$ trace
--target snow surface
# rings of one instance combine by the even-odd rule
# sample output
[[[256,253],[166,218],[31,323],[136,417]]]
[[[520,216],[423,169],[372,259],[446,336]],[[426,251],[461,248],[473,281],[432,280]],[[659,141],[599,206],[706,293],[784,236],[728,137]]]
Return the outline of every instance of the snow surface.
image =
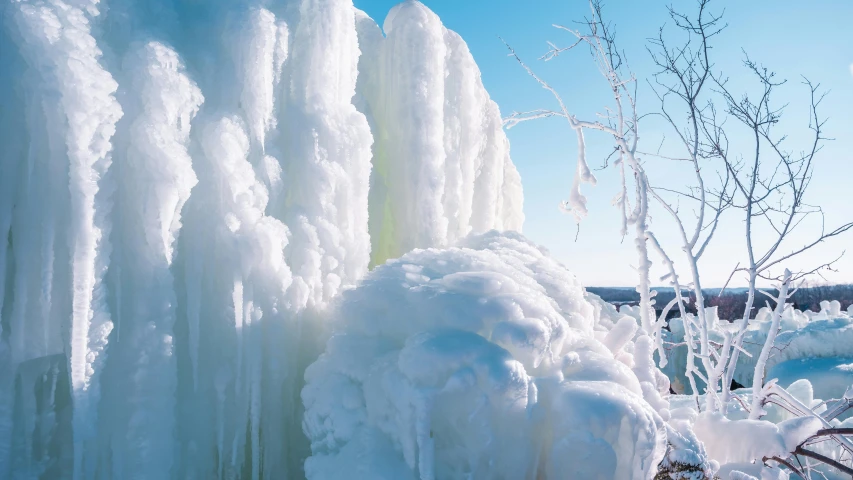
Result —
[[[395,8],[386,26],[387,37],[348,0],[298,0],[225,2],[18,0],[0,4],[0,91],[2,95],[0,171],[0,478],[163,478],[299,478],[310,446],[301,429],[303,370],[319,354],[326,337],[325,311],[332,301],[366,275],[369,266],[417,247],[446,246],[472,232],[522,228],[522,189],[496,107],[483,88],[477,68],[463,41],[417,1]],[[416,46],[430,50],[429,56],[410,56],[403,51]]]
[[[853,351],[853,317],[841,310],[838,301],[823,301],[820,312],[798,311],[788,304],[780,320],[780,332],[766,364],[765,380],[775,382],[806,407],[813,408],[819,413],[827,409],[822,400],[840,399],[849,386],[853,386],[853,360],[850,356]],[[780,470],[763,467],[759,460],[764,457],[779,456],[783,458],[802,440],[823,426],[814,418],[799,418],[775,405],[764,406],[767,413],[761,420],[747,420],[749,413],[742,409],[741,402],[750,402],[752,395],[751,387],[733,391],[741,400],[731,400],[726,419],[706,413],[697,414],[691,397],[671,396],[671,411],[689,410],[695,433],[703,443],[709,458],[721,465],[718,475],[722,478],[751,478],[737,476],[739,472],[757,479],[771,479],[786,478]],[[770,329],[770,309],[765,307],[758,311],[755,319],[750,322],[743,345],[752,356],[740,355],[734,378],[741,384],[751,386],[756,360]],[[669,364],[664,369],[678,392],[684,391],[686,383],[682,372],[685,366],[685,347],[672,348]],[[709,309],[714,326],[708,335],[714,340],[722,340],[726,331],[736,331],[738,324],[718,320],[715,309]],[[848,461],[842,454],[842,450],[831,442],[811,444],[810,449],[836,460]],[[683,328],[680,318],[670,321],[672,342],[680,342],[683,337]],[[849,476],[830,467],[821,466],[821,478],[841,479]],[[833,426],[848,425],[851,421],[849,412],[832,421]]]
[[[776,424],[766,420],[752,420],[746,419],[730,420],[719,413],[702,412],[694,424],[694,431],[704,445],[709,457],[723,464],[761,462],[762,458],[776,456],[784,458],[802,442],[816,433],[823,425],[819,418],[811,417],[798,417],[783,421]]]
[[[836,418],[826,423],[815,416],[800,416],[773,404],[765,405],[766,415],[759,420],[748,420],[749,413],[741,407],[750,403],[751,389],[745,388],[734,392],[741,400],[731,399],[726,417],[719,413],[698,412],[692,396],[674,395],[669,397],[671,412],[670,426],[677,426],[683,423],[689,424],[689,433],[693,433],[701,443],[698,452],[706,456],[710,463],[717,465],[716,475],[720,478],[788,479],[788,472],[770,466],[775,462],[762,463],[761,458],[777,456],[785,459],[796,446],[822,428],[831,427],[850,428],[853,424],[853,418]],[[784,390],[794,401],[810,408],[818,415],[828,411],[827,401],[815,396],[815,390],[808,379],[801,378],[788,385]],[[808,449],[843,463],[850,461],[847,452],[837,443],[818,440],[808,445]],[[850,475],[824,464],[814,465],[813,476],[835,480],[847,479]],[[853,385],[846,392],[834,397],[853,396]],[[675,454],[690,454],[692,446],[688,446]],[[670,431],[667,439],[671,442],[674,437]],[[830,407],[835,405],[834,401],[828,401]],[[737,476],[743,473],[752,477]],[[835,384],[835,391],[841,385]]]
[[[312,455],[306,463],[307,478],[419,479],[486,478],[596,478],[610,479],[651,478],[665,451],[665,422],[645,400],[637,375],[626,365],[614,360],[614,352],[594,337],[594,311],[577,279],[521,235],[490,233],[465,239],[459,248],[416,250],[373,270],[358,287],[343,294],[332,315],[333,334],[320,358],[308,368],[302,397],[306,407],[305,430],[311,441]]]

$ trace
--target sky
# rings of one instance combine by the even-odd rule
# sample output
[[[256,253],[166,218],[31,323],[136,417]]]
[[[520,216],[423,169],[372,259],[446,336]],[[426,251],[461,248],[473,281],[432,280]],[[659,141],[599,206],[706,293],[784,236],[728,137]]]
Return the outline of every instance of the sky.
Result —
[[[789,81],[777,91],[778,105],[787,105],[783,128],[790,150],[798,151],[808,145],[808,91],[802,83],[803,74],[829,93],[820,111],[828,119],[826,136],[833,138],[820,153],[806,201],[824,208],[827,228],[853,219],[853,151],[846,142],[853,131],[853,31],[848,22],[853,16],[853,2],[846,0],[752,0],[748,1],[716,0],[710,3],[710,12],[723,13],[728,27],[714,42],[713,62],[728,78],[732,92],[754,92],[756,84],[742,65],[745,53]],[[439,15],[446,27],[461,34],[481,69],[483,83],[504,116],[516,111],[557,108],[552,97],[535,83],[508,54],[500,38],[505,39],[534,70],[560,92],[571,111],[580,118],[594,119],[612,101],[605,83],[585,49],[569,52],[547,63],[536,60],[547,51],[547,40],[563,47],[572,39],[551,26],[581,20],[589,13],[585,0],[423,0],[426,5]],[[618,189],[618,177],[613,167],[594,172],[598,179],[597,187],[583,186],[590,214],[579,225],[558,207],[567,198],[574,174],[577,148],[575,136],[564,119],[547,119],[523,123],[507,131],[513,159],[521,175],[525,191],[525,235],[545,247],[589,286],[635,286],[636,255],[632,237],[621,238],[618,210],[610,204]],[[638,106],[640,113],[658,111],[659,103],[645,84],[655,71],[646,49],[648,38],[656,35],[661,25],[671,25],[664,0],[611,0],[605,4],[605,16],[616,28],[617,38],[639,83]],[[746,260],[743,213],[731,210],[723,216],[718,232],[699,264],[703,287],[721,287],[737,264]],[[853,231],[824,243],[787,265],[793,271],[811,268],[834,258],[853,245]],[[662,210],[653,206],[651,227],[675,262],[681,278],[687,277],[675,227]],[[666,160],[648,158],[645,167],[654,185],[688,186],[693,174]],[[810,282],[853,283],[853,248],[828,272]],[[641,133],[640,150],[656,151],[663,142],[665,152],[675,135],[651,123]],[[603,134],[587,133],[588,159],[592,168],[599,168],[612,142]],[[816,216],[802,224],[780,251],[795,250],[819,233],[820,219]],[[355,5],[380,23],[397,0],[353,0]],[[749,152],[750,146],[741,129],[732,127],[732,152]],[[674,0],[673,7],[687,13],[695,11],[693,0]],[[652,283],[665,273],[659,259],[653,255]],[[745,279],[738,273],[728,285],[744,285]],[[769,235],[758,233],[756,242],[769,241]]]

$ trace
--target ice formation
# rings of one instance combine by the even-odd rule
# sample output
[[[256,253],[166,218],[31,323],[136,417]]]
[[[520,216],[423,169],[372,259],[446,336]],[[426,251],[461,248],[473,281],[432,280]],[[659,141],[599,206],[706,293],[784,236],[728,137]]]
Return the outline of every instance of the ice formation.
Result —
[[[848,378],[843,368],[836,370],[833,377],[828,370],[818,371],[803,362],[807,359],[831,369],[833,362],[844,366],[843,359],[851,356],[850,346],[853,342],[853,317],[842,311],[837,301],[823,303],[821,312],[802,312],[788,305],[783,313],[773,355],[767,360],[766,367],[768,380],[780,375],[787,381],[781,385],[786,386],[797,378],[809,378],[817,385],[821,385],[821,397],[834,398],[842,394],[847,383],[836,383],[831,387],[820,376],[826,374],[835,379]],[[770,328],[770,311],[766,307],[759,310],[751,321],[744,340],[744,349],[753,356],[744,355],[739,356],[734,378],[743,385],[751,386],[756,360]],[[670,362],[664,370],[670,377],[673,383],[682,387],[687,383],[683,374],[685,370],[685,346],[673,348]],[[738,324],[716,319],[716,309],[709,309],[709,316],[714,326],[709,332],[713,340],[722,341],[726,331],[734,331]],[[680,319],[675,319],[670,322],[672,342],[679,343],[683,341],[684,330]]]
[[[487,95],[480,79],[480,73],[466,45],[459,35],[444,28],[436,15],[419,2],[407,1],[392,8],[384,23],[384,36],[374,21],[362,13],[356,13],[359,43],[362,50],[357,103],[372,124],[374,133],[374,166],[371,189],[371,231],[373,263],[380,264],[389,258],[395,258],[413,248],[449,245],[471,233],[482,233],[491,229],[520,230],[522,222],[520,178],[509,156],[509,148],[498,107]]]
[[[802,379],[807,379],[813,391],[813,396],[819,398],[836,398],[842,393],[845,386],[853,385],[853,356],[840,357],[834,356],[830,357],[806,357],[777,363],[772,369],[768,370],[767,378],[776,379],[781,386],[787,387]]]
[[[770,383],[777,383],[793,399],[818,414],[824,413],[837,399],[853,395],[853,360],[850,356],[850,346],[853,341],[853,319],[841,309],[838,301],[822,302],[820,312],[798,311],[788,304],[782,316],[774,349],[766,364],[765,379]],[[730,401],[726,418],[719,413],[697,412],[691,396],[670,396],[672,417],[688,417],[696,436],[702,441],[708,457],[721,465],[717,475],[721,478],[785,479],[787,474],[781,470],[764,466],[761,458],[777,456],[784,458],[798,445],[820,428],[853,426],[849,411],[825,424],[812,415],[798,416],[779,406],[770,403],[764,407],[765,415],[759,420],[750,420],[742,402],[751,400],[752,388],[734,390],[738,398]],[[752,356],[740,356],[734,379],[751,386],[756,359],[770,329],[769,308],[762,308],[751,322],[743,346]],[[675,347],[665,370],[672,378],[676,389],[684,388],[683,374],[676,374],[685,366],[684,349]],[[816,442],[807,446],[820,454],[842,462],[847,462],[843,448],[832,442]],[[722,339],[726,332],[736,329],[738,325],[716,319],[716,311],[709,309],[709,318],[713,320],[714,328],[710,332],[714,339]],[[818,465],[820,478],[841,479],[849,475],[826,465]],[[672,339],[679,342],[683,335],[680,319],[672,319]]]
[[[761,462],[764,457],[778,456],[783,458],[799,444],[817,432],[823,425],[816,417],[798,417],[783,421],[776,424],[766,420],[756,420],[742,419],[730,420],[719,413],[702,412],[694,424],[694,430],[703,443],[710,457],[722,463],[747,463]]]
[[[493,232],[465,239],[459,248],[416,250],[373,270],[357,288],[345,292],[332,313],[333,334],[324,353],[306,372],[306,386],[302,394],[306,409],[305,426],[313,451],[305,466],[308,479],[341,478],[363,479],[562,478],[641,479],[653,477],[665,450],[665,422],[645,400],[637,375],[614,356],[624,353],[623,342],[596,340],[594,307],[573,275],[520,235]]]
[[[764,450],[733,450],[712,431],[748,427],[741,418],[712,418],[670,403],[668,378],[651,363],[652,343],[639,332],[635,312],[619,311],[586,292],[566,269],[521,236],[522,192],[496,104],[489,99],[468,46],[421,3],[410,0],[392,9],[381,28],[348,0],[243,0],[223,3],[180,0],[9,0],[0,7],[0,478],[124,479],[455,478],[650,478],[663,465],[690,465],[706,477],[718,470],[746,478],[770,475],[744,463],[769,453],[781,453],[813,428],[774,411],[757,427]],[[843,313],[836,301],[816,315],[787,311],[779,339],[786,347],[767,367],[794,377],[805,369],[793,363],[806,356],[824,357],[842,377],[847,372],[853,310]],[[788,389],[810,406],[821,387],[794,382]],[[766,336],[766,322],[757,321],[749,334],[756,343]]]
[[[218,2],[97,0],[14,0],[0,4],[0,136],[3,146],[0,156],[0,478],[299,478],[309,445],[301,429],[303,371],[321,349],[327,305],[366,274],[369,266],[417,247],[447,246],[471,232],[521,228],[521,188],[495,104],[489,100],[466,45],[423,6],[413,1],[395,9],[383,35],[349,0],[297,0]],[[429,56],[403,55],[406,48],[425,48]]]

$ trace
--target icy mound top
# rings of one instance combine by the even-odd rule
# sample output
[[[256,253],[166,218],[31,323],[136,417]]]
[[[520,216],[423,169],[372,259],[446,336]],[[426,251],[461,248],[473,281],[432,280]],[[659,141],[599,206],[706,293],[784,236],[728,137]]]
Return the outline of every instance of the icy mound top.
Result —
[[[771,368],[774,365],[791,359],[818,357],[823,358],[850,355],[850,347],[853,343],[853,318],[845,316],[841,316],[834,318],[820,319],[811,321],[801,329],[779,333],[776,343],[781,351],[773,357],[773,361],[768,361],[767,368]]]
[[[327,343],[326,352],[306,370],[304,430],[311,442],[312,455],[306,462],[307,478],[395,479],[516,478],[651,478],[665,450],[664,422],[643,399],[636,375],[593,335],[594,309],[574,275],[520,235],[489,233],[464,240],[459,248],[417,250],[373,270],[358,287],[345,293],[333,313],[335,333]]]

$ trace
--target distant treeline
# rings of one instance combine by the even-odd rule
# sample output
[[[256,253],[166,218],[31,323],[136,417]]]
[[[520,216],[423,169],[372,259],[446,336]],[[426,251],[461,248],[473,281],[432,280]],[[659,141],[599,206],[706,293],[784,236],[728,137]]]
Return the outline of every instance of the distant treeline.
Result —
[[[853,302],[853,285],[826,285],[799,288],[790,300],[798,310],[805,310],[820,311],[819,303],[823,300],[839,300],[842,310],[846,310]],[[703,289],[707,306],[718,306],[719,318],[728,320],[741,318],[747,297],[747,290],[743,288],[726,289],[720,296],[720,289]],[[639,295],[634,288],[620,287],[587,287],[588,291],[597,295],[607,302],[619,305],[623,304],[636,305],[639,301]],[[655,298],[658,314],[675,296],[674,290],[669,287],[656,287],[657,294]],[[686,310],[695,314],[695,295],[690,291],[684,290],[682,295],[690,300]],[[765,295],[757,293],[753,315],[764,305]],[[678,316],[678,310],[675,306],[667,317]],[[768,293],[774,293],[776,289],[769,289]]]

